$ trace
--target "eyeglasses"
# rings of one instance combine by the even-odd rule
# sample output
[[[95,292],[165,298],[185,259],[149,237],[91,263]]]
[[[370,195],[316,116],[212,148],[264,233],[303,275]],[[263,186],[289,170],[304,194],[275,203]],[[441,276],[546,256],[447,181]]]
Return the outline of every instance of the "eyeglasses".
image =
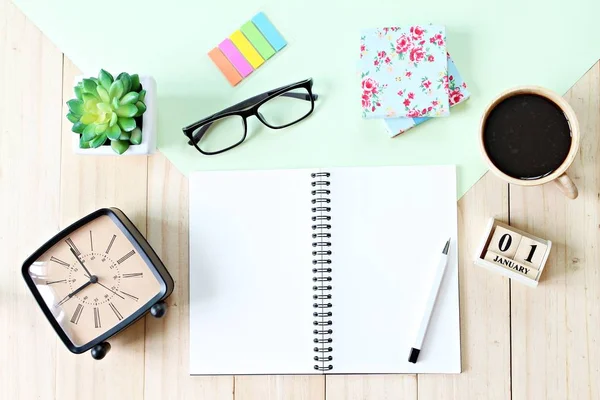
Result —
[[[215,155],[231,149],[239,145],[247,138],[247,119],[255,115],[263,124],[272,129],[281,129],[297,123],[309,116],[314,111],[314,102],[319,96],[312,93],[313,80],[312,78],[272,90],[248,99],[201,120],[184,128],[183,132],[189,140],[188,144],[193,146],[201,153],[205,155]]]

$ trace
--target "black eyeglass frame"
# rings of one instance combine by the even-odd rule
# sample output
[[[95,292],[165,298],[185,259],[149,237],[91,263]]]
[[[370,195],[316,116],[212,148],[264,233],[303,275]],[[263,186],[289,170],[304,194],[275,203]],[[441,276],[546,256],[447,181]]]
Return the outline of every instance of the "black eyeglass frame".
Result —
[[[189,140],[188,145],[194,146],[199,152],[205,155],[214,155],[222,153],[231,149],[239,145],[244,142],[247,136],[247,119],[252,116],[256,116],[264,125],[272,129],[282,129],[298,123],[311,115],[314,109],[314,101],[318,99],[318,95],[312,93],[313,79],[309,78],[292,84],[280,87],[252,97],[183,128],[183,132]],[[240,116],[243,122],[244,134],[240,141],[228,147],[218,151],[212,152],[203,151],[198,144],[212,123],[227,116]],[[309,112],[301,118],[288,124],[280,126],[274,126],[268,123],[258,111],[261,106],[268,101],[278,96],[282,96],[294,98],[311,102],[311,108]],[[305,88],[309,94],[295,93],[290,93],[291,90]],[[198,129],[198,133],[194,134]]]

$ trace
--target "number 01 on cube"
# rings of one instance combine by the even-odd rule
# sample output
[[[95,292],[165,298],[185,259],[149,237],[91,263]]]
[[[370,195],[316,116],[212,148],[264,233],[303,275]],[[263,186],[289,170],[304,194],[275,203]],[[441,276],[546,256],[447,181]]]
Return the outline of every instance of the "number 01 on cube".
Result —
[[[532,287],[537,287],[540,278],[549,255],[552,245],[551,241],[542,239],[491,218],[489,222],[481,244],[474,259],[475,264],[508,277]]]

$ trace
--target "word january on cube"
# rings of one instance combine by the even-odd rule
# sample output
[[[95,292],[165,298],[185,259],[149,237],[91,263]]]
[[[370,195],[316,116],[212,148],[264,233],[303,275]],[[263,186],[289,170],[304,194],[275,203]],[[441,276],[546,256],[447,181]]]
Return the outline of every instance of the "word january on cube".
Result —
[[[503,275],[532,287],[537,287],[551,249],[551,241],[537,237],[491,218],[489,222],[481,244],[474,259],[474,264]]]

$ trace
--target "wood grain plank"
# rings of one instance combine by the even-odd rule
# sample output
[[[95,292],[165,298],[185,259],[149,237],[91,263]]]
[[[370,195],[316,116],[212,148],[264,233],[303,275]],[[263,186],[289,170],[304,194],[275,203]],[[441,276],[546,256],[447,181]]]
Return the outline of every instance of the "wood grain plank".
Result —
[[[235,400],[314,400],[325,399],[325,378],[322,376],[293,376],[236,376],[234,396]]]
[[[580,196],[575,200],[568,200],[552,184],[533,188],[511,187],[511,224],[535,235],[552,240],[553,247],[539,286],[533,289],[514,283],[512,292],[513,362],[513,399],[600,399],[600,271],[599,267],[600,189],[599,151],[600,129],[600,64],[596,64],[565,96],[578,116],[582,131],[582,138],[580,152],[568,173],[579,188]]]
[[[175,288],[167,302],[169,307],[166,316],[161,319],[156,319],[148,316],[146,321],[145,372],[145,398],[165,400],[172,399],[233,399],[233,377],[189,377],[189,291],[188,278],[189,274],[188,193],[188,181],[160,152],[149,158],[148,209],[148,240],[167,267],[175,282]]]
[[[65,118],[62,130],[62,174],[61,187],[60,224],[62,228],[85,215],[101,207],[115,206],[123,210],[134,223],[143,235],[146,231],[147,177],[147,156],[102,156],[80,156],[73,154],[71,147],[72,133],[68,122]],[[109,340],[112,346],[112,350],[103,361],[94,361],[89,354],[73,355],[64,346],[60,346],[57,352],[58,366],[56,373],[56,398],[63,399],[81,398],[84,392],[86,399],[142,399],[144,391],[144,320],[140,320],[124,332]],[[65,101],[73,96],[73,79],[81,72],[65,57],[63,95]],[[63,115],[67,113],[67,108],[63,105]]]
[[[417,400],[417,375],[368,375],[328,376],[326,379],[326,400],[393,400],[397,399],[408,400]]]
[[[473,260],[482,239],[489,218],[494,217],[504,222],[508,222],[508,186],[489,172],[459,201],[459,275],[460,287],[461,351],[463,372],[459,375],[418,375],[418,400],[429,399],[510,399],[510,339],[509,284],[508,279],[474,265]]]
[[[51,236],[57,232],[59,220],[61,102],[62,96],[62,55],[20,11],[9,0],[0,0],[0,253],[3,257],[0,272],[0,350],[2,361],[0,368],[0,399],[54,399],[55,380],[54,375],[57,342],[55,333],[30,294],[21,276],[21,263]]]

